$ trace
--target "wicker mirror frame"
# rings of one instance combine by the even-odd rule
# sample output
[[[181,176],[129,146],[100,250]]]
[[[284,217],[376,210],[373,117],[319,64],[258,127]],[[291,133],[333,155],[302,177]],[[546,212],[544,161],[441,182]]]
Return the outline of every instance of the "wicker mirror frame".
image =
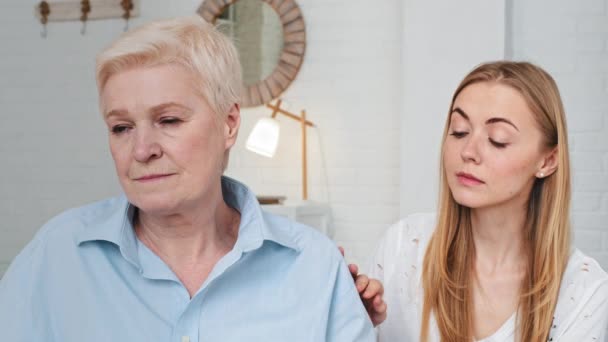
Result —
[[[268,103],[282,94],[296,77],[302,63],[306,47],[306,39],[305,24],[300,9],[295,0],[260,0],[270,5],[277,13],[281,22],[283,31],[283,48],[278,63],[269,76],[253,85],[243,86],[241,107],[253,107]],[[207,21],[215,25],[216,19],[223,13],[224,9],[239,0],[205,0],[196,12]]]

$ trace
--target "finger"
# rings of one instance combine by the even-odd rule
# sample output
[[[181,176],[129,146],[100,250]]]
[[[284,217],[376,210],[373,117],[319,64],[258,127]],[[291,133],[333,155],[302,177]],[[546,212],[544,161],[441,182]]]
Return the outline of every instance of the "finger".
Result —
[[[357,274],[357,270],[353,267],[351,266],[353,265],[350,265],[348,266],[349,270],[349,274],[350,272],[352,279],[353,277],[353,281],[356,281]]]
[[[378,295],[375,295],[372,303],[373,303],[374,308],[378,308],[379,307],[382,302],[383,304],[383,300],[381,296],[382,295],[376,294]]]
[[[345,256],[345,251],[343,247],[342,246],[338,246],[338,248],[340,252],[343,257]]]
[[[381,296],[384,294],[384,288],[382,284],[379,280],[375,279],[370,279],[371,289],[377,294]]]
[[[375,307],[375,311],[379,314],[377,315],[385,315],[387,310],[387,304],[385,302],[381,302],[381,305],[376,308]]]
[[[375,328],[377,326],[386,320],[387,315],[386,308],[386,304],[384,304],[382,308],[382,313],[375,313],[371,315],[372,322]]]
[[[370,299],[375,296],[378,295],[382,295],[383,293],[383,287],[381,283],[378,280],[374,279],[370,279],[368,282],[367,286],[364,293],[363,293],[362,297],[366,299]]]
[[[386,304],[380,295],[376,295],[373,302],[373,306],[375,311],[379,313],[382,313],[386,311],[386,310],[387,305]]]
[[[371,319],[374,326],[375,327],[382,323],[386,319],[387,315],[387,304],[382,300],[381,296],[377,295],[374,299],[372,308],[368,309],[369,314]]]
[[[365,275],[361,274],[362,275],[358,275],[355,280],[355,284],[359,293],[362,293],[367,287],[369,282],[369,278]]]

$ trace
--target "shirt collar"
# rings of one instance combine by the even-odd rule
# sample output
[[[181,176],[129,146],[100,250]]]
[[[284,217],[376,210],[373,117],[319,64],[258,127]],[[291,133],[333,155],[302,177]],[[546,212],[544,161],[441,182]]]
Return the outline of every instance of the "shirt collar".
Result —
[[[109,242],[118,246],[122,255],[130,262],[139,268],[139,264],[137,254],[137,243],[135,234],[133,228],[133,218],[136,212],[136,207],[130,204],[125,195],[124,195],[102,202],[95,212],[94,217],[85,225],[85,229],[80,232],[76,241],[79,246],[86,242]]]
[[[289,227],[276,226],[267,222],[255,195],[246,185],[223,175],[221,181],[224,200],[230,206],[240,212],[241,218],[238,237],[234,248],[246,252],[260,248],[265,241],[271,241],[297,251],[301,250],[296,238]],[[128,202],[126,196],[122,195],[103,204],[101,209],[102,213],[88,224],[86,228],[78,235],[77,240],[78,246],[86,242],[103,241],[109,242],[118,246],[122,255],[130,262],[141,269],[138,258],[137,242],[133,227],[133,218],[137,208]]]
[[[222,184],[223,196],[226,203],[241,213],[241,221],[239,229],[239,235],[235,246],[246,252],[260,247],[264,241],[270,241],[295,250],[300,251],[301,249],[291,227],[278,226],[267,221],[265,218],[255,194],[246,185],[228,177],[222,176]]]

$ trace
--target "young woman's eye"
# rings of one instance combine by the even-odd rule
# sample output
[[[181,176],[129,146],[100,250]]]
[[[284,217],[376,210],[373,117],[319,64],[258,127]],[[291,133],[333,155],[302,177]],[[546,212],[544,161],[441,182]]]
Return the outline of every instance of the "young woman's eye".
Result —
[[[509,145],[506,143],[501,143],[491,139],[490,137],[489,140],[492,145],[497,148],[501,148],[501,149],[506,147]]]
[[[111,131],[112,133],[117,135],[125,132],[130,128],[126,125],[116,125],[111,127]]]
[[[452,131],[450,134],[450,135],[455,137],[456,138],[461,138],[465,137],[468,133],[469,132],[461,131]]]

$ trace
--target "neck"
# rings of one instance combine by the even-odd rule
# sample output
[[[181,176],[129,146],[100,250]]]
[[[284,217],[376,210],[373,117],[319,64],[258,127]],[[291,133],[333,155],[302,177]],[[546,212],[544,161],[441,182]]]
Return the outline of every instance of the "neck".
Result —
[[[471,209],[471,222],[476,254],[475,261],[477,271],[488,274],[492,274],[498,271],[510,270],[521,271],[525,264],[524,230],[526,217],[526,211],[524,206],[516,206],[507,207],[503,206],[498,207]]]
[[[178,267],[197,264],[214,259],[218,259],[232,249],[236,241],[240,216],[238,212],[230,207],[224,202],[220,184],[209,197],[199,205],[176,213],[158,215],[139,211],[135,226],[135,230],[139,239],[169,265]]]

